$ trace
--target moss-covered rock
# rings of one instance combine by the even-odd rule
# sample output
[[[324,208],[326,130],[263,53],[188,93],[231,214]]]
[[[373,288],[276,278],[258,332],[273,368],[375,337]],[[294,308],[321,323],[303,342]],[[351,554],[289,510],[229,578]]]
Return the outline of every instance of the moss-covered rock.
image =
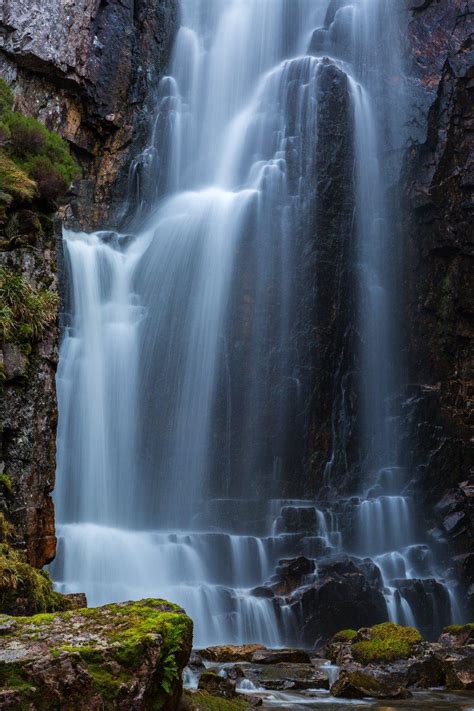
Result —
[[[182,690],[181,673],[189,658],[192,641],[192,623],[181,608],[161,600],[148,599],[139,602],[114,604],[94,609],[83,609],[24,618],[0,617],[0,631],[2,638],[0,655],[0,707],[17,708],[33,708],[39,711],[95,711],[112,709],[142,711],[172,710],[176,708]]]
[[[358,699],[367,697],[385,699],[404,699],[410,697],[411,693],[401,686],[394,684],[389,679],[377,678],[370,674],[360,671],[343,671],[338,679],[331,688],[331,693],[333,696],[351,699]]]
[[[357,635],[357,631],[352,629],[346,629],[338,632],[334,635],[331,641],[336,642],[350,641]]]
[[[214,696],[204,691],[193,692],[188,691],[183,694],[179,708],[179,711],[250,711],[253,707],[243,698],[226,699]]]
[[[423,640],[420,634],[414,627],[404,627],[390,622],[386,622],[375,626],[367,630],[362,630],[353,638],[352,653],[355,660],[363,664],[374,662],[390,662],[399,659],[405,659],[412,656],[415,646]]]

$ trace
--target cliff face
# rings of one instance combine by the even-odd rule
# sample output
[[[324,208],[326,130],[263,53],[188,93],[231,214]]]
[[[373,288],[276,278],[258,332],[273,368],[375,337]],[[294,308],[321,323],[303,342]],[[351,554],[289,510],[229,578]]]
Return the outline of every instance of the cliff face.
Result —
[[[447,539],[446,561],[455,553],[453,564],[467,591],[467,605],[472,616],[474,600],[473,509],[474,504],[473,474],[472,426],[474,305],[473,274],[474,140],[472,42],[474,4],[466,0],[454,0],[448,3],[431,1],[414,3],[409,28],[410,56],[413,62],[411,75],[416,96],[414,118],[420,137],[408,150],[403,178],[403,188],[406,200],[404,285],[407,362],[410,381],[403,410],[411,426],[407,446],[434,539]]]
[[[93,229],[98,226],[116,225],[119,219],[127,181],[127,165],[146,140],[152,91],[167,63],[177,21],[177,0],[82,0],[76,3],[57,0],[5,0],[0,9],[0,75],[14,88],[16,110],[39,119],[49,128],[66,138],[83,168],[83,176],[59,211],[62,222],[73,228]],[[13,523],[15,545],[26,552],[29,563],[41,567],[55,555],[54,509],[51,497],[55,475],[55,440],[57,415],[55,385],[59,333],[56,325],[34,342],[27,356],[11,344],[2,344],[4,382],[0,415],[2,424],[1,465],[6,484],[0,487],[0,508]],[[18,272],[33,286],[57,291],[56,245],[61,221],[43,220],[40,227],[36,216],[13,206],[0,226],[0,265]]]

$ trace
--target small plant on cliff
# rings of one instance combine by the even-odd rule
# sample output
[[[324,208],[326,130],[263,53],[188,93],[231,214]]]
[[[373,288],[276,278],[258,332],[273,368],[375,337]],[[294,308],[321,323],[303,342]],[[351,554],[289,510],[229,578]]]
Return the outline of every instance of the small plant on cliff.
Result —
[[[412,654],[414,646],[423,640],[418,630],[412,627],[405,627],[390,622],[373,626],[368,632],[370,638],[357,641],[352,644],[352,652],[355,660],[364,664],[376,661],[387,662],[399,659],[409,658]]]
[[[71,155],[66,141],[54,132],[49,130],[38,120],[13,111],[13,94],[5,81],[0,79],[0,190],[17,200],[30,201],[36,196],[45,201],[53,201],[66,191],[69,184],[79,173],[79,166]]]
[[[1,267],[0,272],[0,340],[20,343],[26,343],[41,336],[47,327],[54,323],[56,318],[59,298],[56,293],[45,289],[36,289],[29,283],[23,275],[14,272]]]
[[[357,631],[352,629],[346,629],[340,631],[335,634],[332,641],[339,642],[349,641],[353,639],[357,635]]]

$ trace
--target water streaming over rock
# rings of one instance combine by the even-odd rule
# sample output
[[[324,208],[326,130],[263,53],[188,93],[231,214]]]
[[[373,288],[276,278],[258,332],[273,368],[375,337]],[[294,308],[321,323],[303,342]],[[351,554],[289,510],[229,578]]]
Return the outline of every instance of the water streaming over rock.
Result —
[[[416,542],[411,501],[402,492],[404,481],[379,482],[375,473],[397,464],[395,418],[389,404],[394,388],[396,339],[389,323],[391,285],[386,243],[388,233],[385,192],[393,165],[382,157],[382,141],[396,143],[400,130],[399,92],[387,85],[387,77],[400,77],[396,16],[392,0],[181,0],[182,24],[177,36],[169,74],[158,87],[157,110],[149,147],[135,162],[130,173],[131,203],[139,207],[127,234],[100,232],[93,235],[64,233],[64,248],[70,287],[70,313],[63,336],[58,382],[59,408],[57,500],[59,551],[53,570],[59,589],[86,591],[90,604],[159,594],[183,605],[195,621],[196,645],[256,641],[273,646],[298,641],[297,615],[289,601],[251,593],[271,578],[280,560],[300,555],[314,558],[343,550],[374,557],[383,573],[392,618],[413,622],[405,580],[420,572],[407,564],[409,546]],[[306,499],[298,478],[307,425],[304,396],[311,388],[311,371],[306,365],[312,333],[301,334],[303,295],[312,294],[311,265],[307,265],[308,241],[325,239],[314,231],[318,162],[326,147],[319,139],[326,102],[331,102],[333,82],[346,94],[354,164],[354,230],[358,309],[361,314],[360,389],[365,496],[358,500],[351,546],[339,530],[337,512]],[[383,29],[385,43],[373,42]],[[311,311],[318,306],[310,295]]]

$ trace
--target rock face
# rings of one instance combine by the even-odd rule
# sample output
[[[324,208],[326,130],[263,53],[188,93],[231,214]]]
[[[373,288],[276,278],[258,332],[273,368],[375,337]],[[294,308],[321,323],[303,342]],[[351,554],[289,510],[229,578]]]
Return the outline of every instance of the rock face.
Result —
[[[2,5],[0,20],[0,71],[20,95],[19,109],[40,119],[51,129],[56,130],[75,146],[84,163],[86,178],[79,183],[77,199],[67,215],[70,223],[90,228],[114,224],[124,193],[126,166],[143,145],[148,129],[148,101],[152,101],[153,91],[168,61],[177,23],[177,0],[145,0],[138,3],[133,0],[112,0],[106,3],[95,0],[66,4],[53,0],[10,0]]]
[[[101,709],[115,709],[144,711],[176,709],[182,690],[181,673],[189,658],[192,640],[192,622],[179,607],[160,600],[147,600],[135,603],[125,603],[97,608],[19,619],[2,616],[0,620],[0,632],[2,639],[0,654],[0,708],[28,708],[40,711],[54,709],[94,711]]]
[[[54,324],[39,341],[34,342],[27,357],[16,344],[0,344],[4,367],[3,391],[0,403],[1,439],[0,467],[11,486],[7,488],[0,486],[0,510],[5,511],[15,530],[14,543],[27,553],[28,563],[40,567],[54,558],[56,545],[53,502],[50,496],[54,486],[55,460],[55,441],[57,414],[55,387],[55,375],[58,352],[58,328]],[[0,265],[20,273],[35,287],[57,289],[55,241],[52,227],[47,227],[42,233],[22,246],[0,251]]]
[[[413,425],[407,447],[412,453],[410,464],[417,469],[421,506],[439,536],[449,541],[449,556],[456,555],[454,572],[461,578],[463,587],[462,599],[467,601],[465,614],[473,615],[474,593],[474,572],[468,556],[473,544],[472,515],[472,487],[463,484],[472,473],[473,457],[470,412],[474,381],[473,340],[473,242],[474,178],[472,158],[474,116],[472,110],[474,79],[472,53],[473,7],[467,0],[454,0],[448,3],[429,2],[414,4],[408,35],[413,65],[411,69],[419,137],[408,151],[404,175],[407,204],[404,287],[407,295],[405,306],[406,342],[410,344],[408,355],[411,382],[417,384],[407,388],[405,417]]]
[[[150,118],[147,100],[152,101],[153,90],[167,63],[177,21],[177,0],[112,1],[87,0],[80,3],[63,3],[56,0],[9,0],[0,6],[0,74],[13,88],[16,96],[15,109],[36,118],[68,140],[82,166],[84,176],[70,193],[68,204],[61,207],[60,216],[66,226],[90,230],[101,224],[115,226],[123,213],[122,207],[127,181],[127,166],[145,142]],[[55,476],[55,445],[57,414],[55,386],[59,333],[56,325],[35,343],[27,356],[12,344],[1,344],[4,380],[0,411],[2,432],[0,469],[12,484],[8,492],[0,485],[0,511],[5,511],[14,528],[14,544],[26,552],[29,564],[40,567],[54,558],[56,544],[52,493]],[[56,248],[60,224],[55,229],[51,219],[39,223],[37,213],[14,209],[9,223],[0,223],[0,265],[19,271],[33,286],[58,291]]]

